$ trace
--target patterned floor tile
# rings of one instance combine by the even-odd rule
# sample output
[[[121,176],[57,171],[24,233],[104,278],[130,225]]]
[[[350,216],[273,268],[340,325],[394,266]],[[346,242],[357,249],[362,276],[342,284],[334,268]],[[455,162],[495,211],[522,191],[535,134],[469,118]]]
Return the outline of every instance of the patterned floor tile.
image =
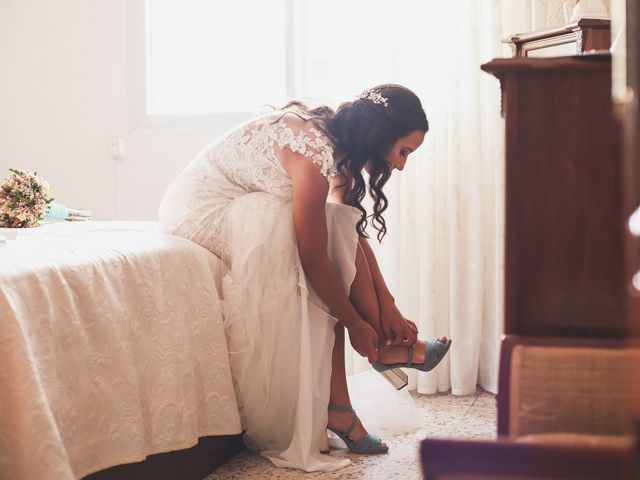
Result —
[[[352,461],[351,465],[336,472],[327,472],[307,473],[295,470],[277,468],[258,454],[253,452],[245,452],[235,457],[209,476],[204,480],[256,480],[273,479],[292,480],[321,478],[346,480],[357,479],[380,479],[417,480],[422,478],[420,471],[418,452],[420,440],[429,437],[479,438],[490,439],[496,437],[495,395],[479,390],[477,395],[465,396],[454,396],[449,394],[427,395],[414,394],[414,399],[421,413],[422,420],[419,430],[413,433],[385,439],[390,449],[389,455],[354,455],[345,450],[332,450],[331,455],[342,458],[347,457]]]

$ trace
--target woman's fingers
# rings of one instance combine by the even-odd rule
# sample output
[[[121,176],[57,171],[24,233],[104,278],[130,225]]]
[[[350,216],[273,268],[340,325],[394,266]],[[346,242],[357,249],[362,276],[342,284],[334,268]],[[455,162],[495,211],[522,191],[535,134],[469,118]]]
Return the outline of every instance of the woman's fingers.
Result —
[[[410,346],[414,344],[417,340],[417,336],[413,330],[407,325],[403,334],[402,343],[403,346]]]
[[[368,359],[371,364],[376,362],[378,358],[378,338],[376,334],[374,332],[374,337],[373,342],[370,346],[369,350],[370,350],[366,355]]]
[[[402,332],[398,329],[396,325],[395,324],[392,328],[392,334],[389,338],[389,340],[388,344],[391,345],[398,345],[400,340],[402,336]]]
[[[373,350],[372,360],[371,363],[377,362],[378,358],[378,347],[379,341],[377,333],[372,328],[373,334],[372,348]]]
[[[395,326],[394,335],[394,340],[393,345],[408,346],[413,345],[417,339],[417,332],[412,331],[409,321],[404,320]]]
[[[411,345],[417,341],[418,334],[418,330],[416,324],[409,320],[406,320],[407,326],[411,333],[412,342]]]
[[[385,323],[382,326],[382,328],[386,337],[386,344],[389,345],[393,342],[392,341],[394,335],[391,326]]]
[[[410,329],[409,340],[409,345],[414,345],[417,341],[418,339],[417,332]]]
[[[394,330],[393,345],[406,345],[407,331],[407,327],[406,322],[400,321],[394,324]]]
[[[378,357],[378,336],[374,329],[363,320],[349,329],[349,336],[353,347],[359,354],[368,359],[370,363],[376,362]]]
[[[371,350],[373,351],[368,356],[369,363],[372,364],[376,362],[378,357],[377,353],[375,350]]]
[[[405,340],[402,345],[409,346],[414,345],[417,340],[417,329],[414,323],[408,319],[404,319],[404,325],[405,331],[403,340]]]

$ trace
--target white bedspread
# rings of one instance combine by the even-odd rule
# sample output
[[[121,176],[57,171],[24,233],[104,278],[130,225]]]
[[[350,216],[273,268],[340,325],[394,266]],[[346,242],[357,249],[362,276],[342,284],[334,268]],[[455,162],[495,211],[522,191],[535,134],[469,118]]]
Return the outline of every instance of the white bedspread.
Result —
[[[219,260],[205,249],[182,238],[159,233],[154,222],[63,222],[21,232],[19,237],[0,247],[0,479],[74,479],[116,464],[142,460],[149,454],[191,447],[201,436],[240,433],[241,427],[229,368],[227,348],[214,276],[220,267]]]

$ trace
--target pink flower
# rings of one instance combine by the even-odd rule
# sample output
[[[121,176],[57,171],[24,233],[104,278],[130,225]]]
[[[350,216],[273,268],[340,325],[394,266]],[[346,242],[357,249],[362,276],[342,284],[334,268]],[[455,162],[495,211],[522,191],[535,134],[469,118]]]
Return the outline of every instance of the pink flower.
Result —
[[[11,175],[0,184],[0,227],[26,228],[38,226],[40,221],[46,216],[50,204],[53,199],[53,192],[49,184],[42,178],[31,172],[14,169],[10,169]]]

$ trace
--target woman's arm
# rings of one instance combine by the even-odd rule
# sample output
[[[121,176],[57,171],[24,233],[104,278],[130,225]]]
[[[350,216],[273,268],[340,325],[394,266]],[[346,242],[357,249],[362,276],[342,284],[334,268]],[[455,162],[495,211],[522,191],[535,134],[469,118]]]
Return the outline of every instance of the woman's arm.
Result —
[[[367,261],[380,307],[380,314],[381,326],[384,331],[387,338],[387,344],[402,345],[413,345],[417,339],[417,328],[414,323],[406,319],[400,312],[395,304],[395,300],[388,288],[379,267],[374,253],[365,237],[360,236],[359,241]],[[404,337],[408,338],[406,342],[402,341]]]
[[[365,237],[359,236],[359,242],[367,261],[380,307],[381,324],[386,336],[387,344],[396,344],[413,345],[417,339],[417,328],[414,323],[404,318],[398,309],[395,304],[395,300],[388,288],[382,274],[372,249]],[[331,197],[334,202],[343,204],[345,188],[347,183],[343,177],[336,176],[331,178]],[[407,342],[402,342],[404,337],[407,337]]]
[[[388,288],[384,280],[373,251],[366,238],[360,235],[359,242],[365,255],[369,268],[380,306],[386,305],[395,304],[395,300]]]
[[[349,331],[351,344],[357,352],[368,358],[371,363],[377,361],[378,338],[373,328],[361,318],[349,300],[343,289],[341,280],[337,271],[328,257],[327,248],[328,235],[326,217],[326,202],[329,186],[326,181],[312,161],[288,149],[283,149],[280,155],[282,165],[292,178],[293,188],[293,220],[299,254],[305,273],[318,296],[326,304],[330,311]]]

